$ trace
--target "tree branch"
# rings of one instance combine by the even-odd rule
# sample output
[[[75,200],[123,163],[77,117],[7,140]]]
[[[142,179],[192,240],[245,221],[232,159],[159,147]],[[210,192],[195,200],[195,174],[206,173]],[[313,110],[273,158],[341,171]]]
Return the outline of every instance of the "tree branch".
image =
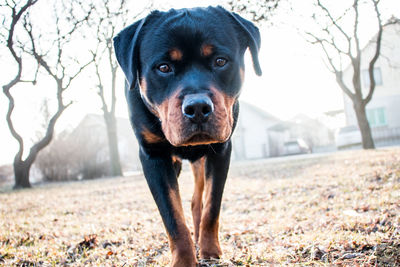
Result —
[[[359,58],[361,53],[360,45],[358,35],[359,16],[358,4],[358,0],[354,0],[353,8],[355,13],[354,27],[354,31],[353,35],[354,39],[356,46],[355,44],[356,52],[356,58]]]
[[[369,63],[368,71],[369,75],[370,83],[369,91],[365,99],[362,100],[365,105],[371,101],[376,85],[376,83],[374,75],[374,68],[375,64],[378,59],[380,54],[383,29],[381,18],[381,16],[378,5],[379,4],[379,0],[370,0],[372,1],[374,5],[374,9],[377,16],[378,26],[378,31],[377,36],[375,53],[373,57]]]
[[[11,88],[20,82],[21,82],[23,65],[22,64],[22,57],[18,56],[14,48],[14,34],[17,23],[19,22],[23,14],[32,6],[37,3],[38,0],[29,0],[17,11],[17,5],[13,0],[12,7],[8,1],[6,5],[10,7],[12,12],[11,17],[12,17],[10,26],[8,30],[7,45],[6,45],[8,49],[12,55],[17,64],[17,73],[15,76],[10,82],[3,86],[3,92],[8,99],[9,103],[7,112],[6,117],[7,124],[11,134],[18,143],[19,147],[18,152],[16,153],[14,161],[21,160],[24,148],[24,144],[23,140],[21,136],[16,130],[14,126],[13,122],[11,118],[13,111],[15,107],[15,101],[13,97],[10,92]]]
[[[335,74],[336,78],[336,80],[341,88],[345,94],[349,96],[352,100],[354,98],[354,94],[351,91],[346,85],[343,80],[343,76],[342,69],[338,69],[335,65],[332,58],[329,53],[324,44],[324,43],[328,43],[332,46],[332,44],[328,41],[327,40],[318,38],[317,36],[311,33],[307,32],[305,33],[310,36],[316,40],[312,43],[317,44],[319,44],[324,52],[325,56],[328,61],[329,65],[331,68],[331,72]],[[336,50],[340,53],[339,49]],[[337,47],[332,47],[334,48],[336,48]]]
[[[104,114],[108,114],[109,112],[107,104],[105,100],[104,91],[104,86],[102,81],[100,72],[99,67],[101,59],[102,56],[104,52],[102,54],[101,52],[98,60],[97,57],[99,46],[98,47],[97,45],[95,53],[94,51],[91,51],[93,59],[92,60],[93,63],[95,67],[95,71],[98,82],[98,86],[97,84],[98,90],[99,88],[98,94],[101,100],[102,104],[102,109],[104,113]]]
[[[322,4],[320,0],[317,1],[319,7],[324,11],[330,20],[333,25],[337,28],[348,41],[352,40],[351,39],[347,34],[337,22],[337,20],[333,18],[329,10]]]
[[[50,143],[53,137],[54,133],[55,125],[58,119],[62,114],[72,103],[72,102],[66,105],[58,105],[58,109],[56,113],[52,116],[47,126],[47,129],[45,135],[41,140],[36,143],[31,147],[30,152],[26,160],[26,162],[30,163],[34,162],[39,152],[40,151]]]
[[[66,90],[70,85],[73,80],[87,67],[93,62],[91,61],[89,61],[83,65],[81,65],[79,69],[74,73],[76,74],[74,74],[68,78],[68,82],[64,85],[63,86],[63,90]]]
[[[30,51],[25,50],[27,48],[23,48],[27,53],[31,54],[36,60],[38,64],[38,65],[42,66],[51,77],[56,80],[58,79],[57,75],[53,72],[48,64],[44,59],[43,55],[40,55],[37,51],[36,46],[35,39],[33,35],[32,25],[31,22],[26,19],[23,26],[29,37],[29,40],[31,44],[31,48]]]

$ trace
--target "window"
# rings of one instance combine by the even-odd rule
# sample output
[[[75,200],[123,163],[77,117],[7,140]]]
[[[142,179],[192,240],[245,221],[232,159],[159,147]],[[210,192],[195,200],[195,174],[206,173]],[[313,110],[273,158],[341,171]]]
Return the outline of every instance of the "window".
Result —
[[[367,118],[371,127],[383,126],[387,124],[386,117],[386,113],[384,108],[376,108],[374,109],[367,109],[366,114],[367,112]]]
[[[379,68],[374,68],[373,72],[374,74],[375,84],[378,85],[382,85],[382,76],[381,69]],[[369,73],[367,69],[366,70],[362,70],[362,81],[364,85],[364,87],[369,87],[370,85]]]

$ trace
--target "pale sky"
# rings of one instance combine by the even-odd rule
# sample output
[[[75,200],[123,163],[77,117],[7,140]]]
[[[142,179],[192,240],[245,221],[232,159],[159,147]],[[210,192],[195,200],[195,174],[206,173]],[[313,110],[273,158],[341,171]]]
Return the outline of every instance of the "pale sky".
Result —
[[[242,100],[255,105],[275,116],[282,119],[288,119],[298,114],[302,113],[314,118],[319,116],[324,112],[343,108],[342,94],[336,83],[333,75],[327,69],[322,60],[322,54],[318,47],[309,44],[293,30],[288,27],[276,25],[259,25],[262,39],[262,44],[259,56],[263,72],[263,77],[257,77],[252,68],[250,56],[246,54],[246,76],[241,97]],[[17,130],[23,133],[28,140],[34,136],[37,130],[37,125],[40,120],[40,108],[43,97],[34,90],[13,90],[16,99],[17,110],[15,114]],[[94,91],[83,90],[77,85],[68,92],[68,97],[76,101],[61,117],[56,128],[58,132],[67,127],[73,127],[88,113],[101,113],[99,100]],[[0,164],[12,162],[14,156],[17,150],[17,144],[10,134],[5,119],[8,102],[2,92],[0,98]],[[163,9],[213,5],[219,4],[217,1],[165,0],[155,0],[155,7],[163,6]],[[0,84],[3,85],[14,74],[14,70],[4,63],[0,68]],[[400,0],[381,0],[387,5],[385,12],[393,14],[400,14]],[[127,111],[125,101],[123,97],[123,84],[121,86],[117,111],[119,117],[127,117]],[[2,54],[8,51],[0,50],[0,61],[7,57]],[[40,89],[47,91],[50,95],[54,94],[53,88]],[[75,97],[78,93],[79,99]]]

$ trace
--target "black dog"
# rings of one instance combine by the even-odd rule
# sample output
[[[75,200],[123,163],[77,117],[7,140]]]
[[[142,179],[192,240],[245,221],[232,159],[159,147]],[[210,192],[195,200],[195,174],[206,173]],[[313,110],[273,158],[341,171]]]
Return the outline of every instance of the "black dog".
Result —
[[[130,120],[140,145],[140,156],[145,176],[162,218],[169,238],[172,255],[172,266],[196,266],[197,261],[194,244],[184,218],[177,180],[181,167],[181,159],[189,159],[195,178],[195,186],[192,202],[195,242],[199,244],[201,258],[218,258],[222,254],[218,238],[219,217],[222,195],[230,163],[231,145],[230,138],[235,127],[239,109],[238,99],[244,76],[244,52],[249,46],[256,74],[262,75],[258,60],[258,51],[260,44],[260,35],[258,30],[253,24],[234,13],[229,12],[221,7],[203,8],[172,10],[165,12],[154,11],[145,18],[124,29],[114,39],[116,57],[127,79],[126,96],[130,113]],[[205,192],[203,205],[203,188]]]

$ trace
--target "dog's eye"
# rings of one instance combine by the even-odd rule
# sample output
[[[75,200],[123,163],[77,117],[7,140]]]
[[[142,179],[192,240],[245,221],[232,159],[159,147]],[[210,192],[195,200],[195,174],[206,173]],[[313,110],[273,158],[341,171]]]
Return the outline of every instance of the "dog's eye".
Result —
[[[171,72],[172,71],[169,65],[167,64],[160,64],[157,68],[160,72],[165,73]]]
[[[227,59],[220,57],[216,59],[215,62],[215,66],[220,67],[224,67],[222,66],[226,65],[227,61]]]

